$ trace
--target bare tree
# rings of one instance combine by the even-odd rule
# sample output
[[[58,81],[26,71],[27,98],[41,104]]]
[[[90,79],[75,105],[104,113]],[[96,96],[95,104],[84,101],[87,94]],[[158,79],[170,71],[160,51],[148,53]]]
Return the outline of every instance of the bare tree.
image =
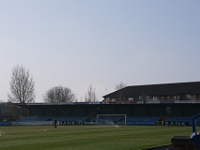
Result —
[[[116,93],[118,93],[116,99],[118,101],[124,101],[125,97],[125,91],[126,90],[122,89],[126,87],[126,84],[122,82],[121,82],[115,86],[115,90],[119,91]]]
[[[54,87],[48,90],[45,95],[44,97],[44,101],[50,103],[57,103],[68,102],[72,102],[76,100],[76,98],[75,94],[73,94],[71,89],[66,87],[61,86],[57,86],[55,87]]]
[[[23,66],[17,66],[13,68],[10,84],[10,86],[11,94],[8,94],[8,100],[9,102],[20,103],[24,103],[22,104],[34,102],[35,97],[34,88],[34,82],[32,77],[30,76],[29,71],[30,70],[26,70]]]
[[[115,90],[119,90],[127,86],[126,85],[126,84],[122,82],[121,82],[115,86]]]
[[[85,101],[88,102],[95,102],[97,100],[95,90],[92,86],[93,85],[90,85],[87,92],[85,96]]]
[[[27,116],[29,115],[29,110],[25,107],[22,106],[24,105],[18,106],[18,104],[7,102],[8,103],[4,103],[0,104],[1,116],[2,116],[9,120],[10,119],[14,119],[24,116],[22,117]]]

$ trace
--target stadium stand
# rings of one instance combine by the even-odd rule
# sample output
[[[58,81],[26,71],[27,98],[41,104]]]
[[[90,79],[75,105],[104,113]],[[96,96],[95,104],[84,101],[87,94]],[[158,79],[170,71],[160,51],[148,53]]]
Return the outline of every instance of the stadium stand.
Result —
[[[9,122],[0,122],[0,126],[7,126],[12,124]]]
[[[170,117],[168,118],[164,121],[168,121],[173,122],[171,121],[176,122],[181,122],[179,121],[187,122],[191,122],[192,121],[191,117]]]
[[[154,125],[158,124],[158,123],[160,119],[160,117],[127,117],[127,125]]]
[[[77,117],[59,117],[56,119],[60,122],[76,122],[83,123],[85,121],[87,121],[85,120],[89,117],[81,117],[75,116]]]
[[[97,124],[98,121],[105,121],[117,123],[118,122],[124,122],[120,117],[104,117],[103,119],[99,118],[97,119],[97,115],[110,114],[126,114],[126,124],[129,125],[180,125],[178,124],[187,125],[191,125],[191,117],[199,112],[200,104],[200,82],[189,82],[187,83],[175,83],[165,84],[149,85],[129,86],[104,96],[104,101],[92,103],[84,102],[56,103],[29,103],[25,105],[23,104],[16,104],[16,108],[22,108],[28,112],[25,114],[21,111],[20,115],[16,116],[13,114],[11,114],[10,120],[13,120],[13,116],[17,118],[16,122],[20,123],[37,122],[48,122],[49,124],[53,121],[57,120],[59,124],[65,125],[84,124]],[[5,104],[1,106],[2,113],[6,112],[7,108]],[[200,120],[197,120],[197,124],[200,124]],[[22,116],[24,117],[19,119],[18,118]]]
[[[77,116],[73,117],[31,117],[21,118],[16,121],[17,122],[25,123],[28,122],[39,122],[52,121],[57,120],[60,124],[61,125],[65,125],[80,124],[84,124],[84,122],[92,122],[92,124],[96,124],[97,122],[97,118],[95,117],[94,116],[91,120],[91,117],[80,117]],[[159,121],[160,118],[158,117],[134,117],[128,116],[126,119],[126,124],[129,125],[156,125]],[[112,122],[117,124],[119,121],[119,123],[124,121],[125,120],[121,117],[105,116],[107,117],[100,117],[98,118],[98,122]],[[90,120],[87,119],[90,118]]]

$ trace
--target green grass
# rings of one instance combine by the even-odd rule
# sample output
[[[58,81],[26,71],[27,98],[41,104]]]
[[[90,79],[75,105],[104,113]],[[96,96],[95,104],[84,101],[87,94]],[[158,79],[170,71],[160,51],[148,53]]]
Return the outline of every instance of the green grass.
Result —
[[[0,150],[113,150],[136,150],[140,149],[159,145],[163,145],[171,143],[171,138],[175,135],[191,135],[191,127],[175,127],[153,126],[122,126],[118,127],[112,126],[58,126],[58,128],[53,128],[53,126],[11,126],[9,127],[0,127],[0,132],[2,136],[0,139]]]

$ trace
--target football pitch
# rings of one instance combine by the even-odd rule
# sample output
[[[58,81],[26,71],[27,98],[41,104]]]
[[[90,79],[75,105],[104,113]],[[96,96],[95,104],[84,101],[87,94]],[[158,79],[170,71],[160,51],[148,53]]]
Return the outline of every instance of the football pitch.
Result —
[[[178,127],[156,126],[58,126],[56,129],[52,126],[9,126],[7,127],[0,127],[0,150],[137,150],[145,148],[154,146],[170,144],[171,142],[171,138],[176,135],[185,135],[189,136],[191,133],[191,127]]]

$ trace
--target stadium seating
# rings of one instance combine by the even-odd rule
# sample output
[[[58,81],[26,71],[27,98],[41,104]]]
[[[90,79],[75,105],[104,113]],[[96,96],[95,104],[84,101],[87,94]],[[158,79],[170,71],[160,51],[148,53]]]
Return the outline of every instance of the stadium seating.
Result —
[[[0,126],[6,126],[10,125],[10,122],[0,122]]]
[[[55,118],[59,121],[70,121],[77,122],[81,122],[85,121],[88,117],[57,117],[59,118]]]
[[[84,124],[84,122],[88,122],[85,124],[96,124],[97,122],[98,121],[99,123],[102,122],[110,122],[117,123],[124,122],[124,118],[123,118],[119,116],[109,116],[99,117],[98,120],[96,116],[91,117],[87,116],[83,117],[77,116],[65,116],[61,117],[27,117],[16,120],[16,122],[26,123],[27,122],[51,122],[55,120],[59,121],[57,122],[64,125],[65,124],[70,124],[68,125],[77,124]],[[160,117],[139,117],[127,116],[126,119],[126,125],[155,125],[159,123],[160,119]],[[192,123],[191,117],[169,117],[164,120],[166,122],[187,122],[190,126]],[[200,125],[200,118],[196,120],[198,126],[199,125]],[[4,125],[5,123],[0,122],[0,125]]]
[[[21,118],[16,121],[19,122],[27,122],[40,121],[50,121],[48,119],[50,118],[44,117],[45,118],[41,117],[28,117],[26,118]]]
[[[33,117],[21,118],[16,121],[19,122],[31,122],[48,121],[52,121],[56,120],[60,122],[82,122],[86,121],[89,117],[82,117],[77,116],[73,117]],[[126,119],[127,125],[154,125],[158,122],[160,118],[158,117],[134,117],[128,116]],[[105,121],[110,122],[117,122],[121,121],[121,117],[106,116],[106,117],[101,118],[100,116],[98,119],[98,121],[101,122]],[[96,121],[97,123],[97,118],[95,117],[93,117],[90,121],[95,123]]]
[[[160,117],[127,117],[127,121],[126,119],[127,123],[127,125],[154,125],[159,122]]]
[[[170,117],[165,120],[166,121],[183,121],[188,122],[192,121],[191,117]]]
[[[61,121],[76,122],[82,122],[86,120],[88,118],[86,117],[28,117],[24,118],[21,118],[16,121],[19,122],[34,122],[38,121],[36,122],[43,121],[55,121],[53,120]]]

